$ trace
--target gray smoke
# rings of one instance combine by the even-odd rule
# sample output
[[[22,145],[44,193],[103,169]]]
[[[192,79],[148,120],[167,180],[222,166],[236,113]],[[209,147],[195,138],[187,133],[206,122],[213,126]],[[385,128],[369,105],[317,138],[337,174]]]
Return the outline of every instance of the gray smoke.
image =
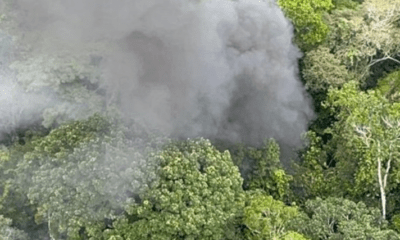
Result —
[[[274,1],[244,0],[237,1],[221,0],[196,1],[184,0],[67,0],[19,0],[12,6],[20,22],[17,29],[25,34],[20,42],[32,46],[29,55],[54,54],[62,49],[70,53],[95,52],[101,59],[100,67],[104,86],[107,90],[107,104],[116,103],[127,118],[132,118],[177,137],[195,137],[200,136],[258,145],[266,138],[274,137],[285,146],[292,147],[301,145],[301,133],[305,131],[309,120],[313,117],[310,102],[298,77],[297,61],[303,54],[292,44],[293,28]],[[94,46],[100,46],[93,51]]]

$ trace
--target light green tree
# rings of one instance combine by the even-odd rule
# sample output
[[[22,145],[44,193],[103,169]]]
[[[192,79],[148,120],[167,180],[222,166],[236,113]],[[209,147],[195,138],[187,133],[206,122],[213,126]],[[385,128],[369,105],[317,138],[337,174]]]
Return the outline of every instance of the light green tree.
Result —
[[[1,194],[0,198],[0,238],[6,240],[16,240],[14,239],[23,240],[27,240],[28,238],[27,234],[23,231],[16,228],[12,227],[12,219],[7,218],[1,215],[4,211],[4,207],[9,207],[7,199],[9,197],[10,191],[9,174],[7,174],[11,164],[10,165],[9,151],[4,146],[0,146],[3,148],[0,151],[0,190]]]
[[[397,40],[400,35],[399,15],[400,1],[398,0],[383,1],[379,0],[366,0],[356,7],[348,8],[341,7],[334,9],[328,14],[323,14],[323,19],[329,28],[325,41],[314,48],[305,52],[302,66],[302,74],[306,86],[315,96],[315,92],[325,91],[332,87],[340,87],[348,81],[353,80],[361,82],[363,88],[372,88],[384,74],[396,70],[400,65],[400,45]]]
[[[156,154],[146,161],[155,161],[159,167],[157,174],[159,178],[148,183],[148,187],[140,196],[140,203],[134,203],[126,209],[128,214],[114,222],[113,229],[105,230],[104,239],[221,239],[226,235],[225,231],[229,224],[242,210],[244,203],[244,198],[242,190],[242,179],[237,167],[233,165],[229,152],[221,153],[214,148],[208,140],[200,139],[173,143],[167,146],[160,154]]]
[[[328,46],[330,50],[340,62],[346,66],[346,68],[355,74],[357,80],[362,82],[371,77],[371,70],[377,71],[379,69],[371,69],[376,65],[381,64],[380,67],[385,67],[384,63],[400,66],[399,56],[400,46],[396,40],[400,37],[399,12],[400,1],[396,0],[385,1],[377,0],[366,0],[357,9],[342,9],[333,11],[331,14],[325,16],[326,21],[331,30],[324,45]]]
[[[292,21],[295,28],[296,38],[296,42],[301,48],[305,48],[322,42],[325,38],[329,30],[328,26],[324,22],[322,16],[324,12],[328,11],[333,8],[332,0],[279,0],[278,3],[283,10],[286,16]]]
[[[88,237],[100,239],[104,229],[111,225],[113,220],[124,212],[124,208],[132,202],[138,201],[141,190],[146,188],[146,183],[157,177],[153,161],[146,161],[145,156],[163,144],[165,139],[149,131],[145,131],[135,124],[124,125],[114,111],[103,115],[97,114],[85,120],[75,121],[64,124],[44,136],[34,134],[25,140],[25,145],[16,144],[0,152],[0,170],[2,174],[0,180],[3,195],[0,200],[0,206],[4,206],[0,211],[22,229],[29,233],[30,239],[44,239],[47,235],[52,239],[84,239]]]
[[[48,136],[42,136],[32,133],[32,136],[27,132],[24,145],[20,145],[18,142],[11,146],[9,151],[2,155],[2,159],[7,160],[6,170],[5,181],[8,194],[4,196],[2,213],[30,234],[32,238],[43,238],[36,235],[37,231],[43,231],[44,224],[51,223],[47,221],[52,214],[57,214],[57,210],[69,213],[63,209],[58,209],[64,207],[67,209],[69,204],[79,205],[79,200],[74,203],[67,201],[68,204],[62,200],[68,198],[76,192],[76,188],[67,194],[60,194],[66,192],[67,189],[76,187],[73,182],[67,182],[68,178],[62,180],[68,185],[64,186],[62,181],[61,168],[67,173],[69,173],[65,161],[71,153],[83,143],[97,140],[102,135],[109,133],[112,124],[99,115],[96,115],[85,121],[74,122],[54,130]],[[73,162],[71,160],[69,168],[73,170]],[[51,208],[57,205],[57,209]],[[35,227],[36,224],[42,227]],[[61,229],[64,224],[60,224]],[[66,173],[64,177],[69,176]],[[80,205],[81,208],[86,205]],[[76,178],[75,181],[80,180]]]
[[[282,202],[274,199],[261,191],[247,193],[249,200],[249,205],[245,207],[244,211],[243,222],[247,228],[246,233],[246,239],[266,239],[283,240],[290,239],[297,240],[306,239],[304,236],[291,230],[291,221],[300,215],[297,207],[293,206],[287,206]]]
[[[328,198],[324,200],[319,198],[312,200],[308,200],[305,205],[304,211],[309,217],[305,216],[297,225],[298,231],[315,240],[322,239],[337,240],[341,239],[346,240],[362,239],[391,240],[399,239],[400,237],[396,232],[387,229],[387,223],[381,220],[379,210],[375,208],[369,208],[362,202],[356,203],[346,199],[340,198]]]
[[[343,65],[339,59],[335,55],[331,53],[328,47],[321,46],[321,47],[306,52],[304,58],[303,63],[304,65],[302,73],[303,78],[306,79],[305,85],[308,90],[312,92],[322,92],[327,91],[331,87],[340,87],[345,83],[351,80],[355,80],[355,75],[347,70],[345,65]]]

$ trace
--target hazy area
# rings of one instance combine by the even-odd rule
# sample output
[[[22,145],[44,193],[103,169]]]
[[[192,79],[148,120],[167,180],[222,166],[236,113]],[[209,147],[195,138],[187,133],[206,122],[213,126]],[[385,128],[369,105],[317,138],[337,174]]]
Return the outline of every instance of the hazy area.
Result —
[[[98,72],[96,79],[90,73],[78,80],[102,90],[97,92],[106,107],[117,104],[127,118],[133,118],[173,136],[183,138],[200,136],[258,145],[266,138],[275,137],[284,147],[294,147],[301,144],[300,136],[313,115],[308,98],[298,78],[297,60],[302,53],[291,43],[293,28],[274,1],[235,1],[217,0],[198,2],[185,0],[146,0],[126,1],[72,0],[68,1],[52,0],[19,0],[3,2],[3,8],[12,9],[11,19],[4,23],[9,35],[3,33],[2,42],[8,41],[8,50],[2,45],[2,64],[7,67],[8,59],[19,60],[19,64],[23,66],[32,59],[41,59],[45,62],[51,57],[58,59],[81,59]],[[68,79],[68,73],[61,68],[40,71],[32,67],[28,70],[20,66],[19,71],[3,70],[8,75],[1,82],[1,88],[18,97],[18,101],[1,95],[2,107],[1,122],[14,122],[13,127],[38,119],[46,108],[58,109],[61,105],[67,117],[77,119],[87,113],[85,107],[89,109],[88,100],[77,102],[67,100],[60,89],[67,83],[78,79]],[[66,76],[56,81],[50,75],[59,70]],[[16,109],[23,110],[25,114],[15,115]],[[46,63],[36,63],[39,69]],[[64,62],[53,60],[61,66]],[[10,87],[17,82],[20,86]],[[44,73],[48,77],[40,78]],[[9,131],[12,123],[5,130]]]

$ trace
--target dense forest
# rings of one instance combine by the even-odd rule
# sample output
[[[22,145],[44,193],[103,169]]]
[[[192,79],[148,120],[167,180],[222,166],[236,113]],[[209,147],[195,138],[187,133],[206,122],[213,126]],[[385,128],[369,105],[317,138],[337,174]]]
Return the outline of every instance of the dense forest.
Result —
[[[142,65],[142,79],[179,78],[188,71],[165,73],[145,66],[157,66],[169,53],[156,37],[156,33],[179,31],[174,28],[157,28],[154,34],[141,29],[127,35],[127,41],[117,42],[118,47],[127,43],[134,43],[118,50],[108,43],[85,40],[75,52],[46,41],[38,40],[52,35],[64,22],[43,26],[53,15],[38,17],[43,0],[36,5],[26,0],[0,0],[0,58],[1,62],[0,87],[0,240],[73,240],[198,239],[351,240],[393,240],[400,238],[400,0],[286,0],[270,1],[220,0],[194,1],[190,3],[194,12],[218,2],[224,10],[223,4],[263,14],[262,10],[272,4],[270,15],[279,12],[274,18],[285,16],[291,33],[280,42],[296,46],[298,51],[288,49],[285,54],[298,56],[293,58],[298,69],[296,77],[315,113],[287,124],[278,119],[291,116],[280,101],[274,106],[252,108],[262,97],[264,87],[267,94],[273,94],[271,81],[264,86],[250,81],[238,91],[226,111],[227,119],[215,114],[224,103],[223,94],[217,91],[204,112],[219,120],[199,119],[185,108],[188,100],[172,99],[180,94],[194,95],[193,88],[175,87],[186,84],[180,81],[170,81],[171,100],[176,109],[157,108],[157,101],[148,102],[166,91],[146,92],[147,87],[137,88],[133,99],[127,92],[120,91],[131,87],[121,80],[118,85],[103,84],[101,69],[108,53],[119,50],[126,61],[110,60],[107,64],[117,70],[105,73],[124,80],[135,71],[119,71],[132,60],[127,52],[147,51],[143,46],[159,46],[154,56],[146,53],[143,63],[150,62],[157,65]],[[195,51],[200,45],[189,48],[199,35],[187,28],[181,28],[194,36],[183,41],[172,37],[162,43],[178,41],[187,51]],[[175,55],[164,69],[179,63],[200,78],[209,76]],[[86,24],[81,30],[62,37],[76,46],[76,35],[86,40]],[[258,48],[267,49],[268,45],[258,41],[253,47],[239,49],[238,54]],[[264,111],[279,117],[266,117],[267,121],[254,119]],[[290,125],[295,127],[288,136],[278,134]],[[117,17],[139,14],[139,10],[131,9]],[[127,29],[113,26],[115,36]],[[251,13],[237,11],[241,20]],[[182,21],[192,21],[195,27],[197,19],[181,17]],[[94,33],[104,38],[101,25]],[[172,11],[164,4],[157,11]],[[203,88],[204,96],[214,88]],[[254,98],[250,101],[246,93],[247,89]],[[171,111],[180,117],[168,118]],[[190,109],[200,107],[190,101]],[[302,143],[295,140],[298,130]],[[181,49],[171,43],[168,49]],[[72,11],[80,17],[80,8]],[[225,71],[222,63],[215,68]],[[293,100],[307,105],[307,100]],[[150,88],[159,84],[155,79]],[[303,130],[304,119],[309,119]],[[154,113],[145,110],[154,107]],[[223,81],[220,86],[230,87]],[[196,57],[195,53],[184,56]]]

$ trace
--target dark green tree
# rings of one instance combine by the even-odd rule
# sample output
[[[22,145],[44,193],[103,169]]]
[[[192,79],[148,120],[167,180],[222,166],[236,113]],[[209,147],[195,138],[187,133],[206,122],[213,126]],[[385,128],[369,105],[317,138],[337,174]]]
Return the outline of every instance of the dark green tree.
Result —
[[[396,70],[398,71],[391,72],[390,74],[386,74],[383,78],[378,81],[377,90],[381,92],[390,102],[399,102],[400,100],[400,93],[399,95],[400,89],[400,70]]]

